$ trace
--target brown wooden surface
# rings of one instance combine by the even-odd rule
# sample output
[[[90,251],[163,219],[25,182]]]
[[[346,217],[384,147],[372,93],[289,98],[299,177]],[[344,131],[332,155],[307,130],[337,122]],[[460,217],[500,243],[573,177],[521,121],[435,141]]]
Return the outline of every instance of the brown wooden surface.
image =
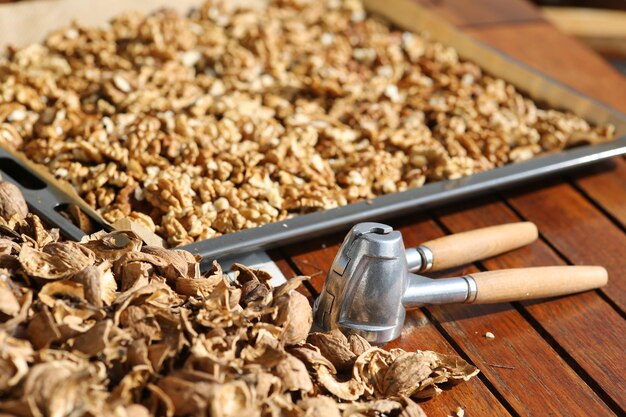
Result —
[[[594,98],[622,111],[626,111],[626,87],[624,77],[615,70],[602,58],[573,38],[567,37],[554,27],[545,22],[530,22],[526,23],[493,25],[481,27],[470,27],[464,30],[476,38],[505,52],[509,55],[572,87],[590,97]],[[513,0],[513,4],[519,0]]]
[[[579,174],[574,176],[577,185],[583,193],[587,195],[588,199],[596,203],[611,216],[622,228],[626,228],[626,188],[626,160],[621,158],[617,158],[607,163],[592,167]]]
[[[410,312],[402,336],[388,346],[409,349],[430,349],[456,353],[478,366],[482,372],[478,378],[423,404],[428,415],[447,416],[460,405],[468,416],[531,415],[605,416],[623,415],[626,408],[626,234],[626,159],[616,159],[572,174],[428,213],[412,215],[390,221],[391,226],[402,231],[407,245],[415,245],[450,233],[514,221],[531,220],[539,227],[540,239],[532,245],[477,264],[446,272],[446,275],[493,269],[553,265],[583,264],[602,265],[609,271],[609,284],[605,289],[554,299],[481,306],[450,306],[427,308]],[[498,1],[416,0],[457,25],[469,34],[595,99],[626,113],[626,81],[601,58],[576,41],[564,35],[541,19],[533,7],[521,0]],[[313,278],[305,292],[313,298],[322,287],[325,274],[343,238],[343,234],[335,234],[295,247],[284,248],[273,253],[286,275],[311,274]],[[496,339],[486,339],[485,332],[492,332]]]
[[[514,24],[519,22],[538,21],[543,20],[538,8],[529,2],[523,1],[481,0],[467,1],[469,0],[415,0],[420,4],[438,14],[457,26],[464,28],[474,26],[508,23]]]

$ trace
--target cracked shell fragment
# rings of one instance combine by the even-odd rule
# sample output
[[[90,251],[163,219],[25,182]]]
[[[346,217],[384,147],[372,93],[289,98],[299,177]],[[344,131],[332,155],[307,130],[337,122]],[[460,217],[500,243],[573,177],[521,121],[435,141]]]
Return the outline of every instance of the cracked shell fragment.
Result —
[[[84,237],[81,243],[95,253],[99,259],[108,260],[112,262],[118,260],[123,254],[134,251],[140,250],[142,246],[142,241],[133,232],[125,231],[117,231],[109,233],[102,231]]]
[[[280,296],[274,300],[274,304],[278,309],[275,323],[284,327],[283,342],[287,345],[297,344],[305,340],[308,334],[312,324],[312,309],[306,297],[295,290],[291,290],[285,294]]]
[[[8,182],[0,180],[0,217],[7,221],[11,220],[13,218],[20,220],[25,218],[28,213],[28,207],[22,194],[17,186]]]
[[[91,364],[69,355],[63,355],[64,357],[51,361],[45,361],[32,366],[23,384],[24,396],[27,400],[30,411],[35,415],[67,416],[71,413],[84,413],[96,411],[90,403],[104,394],[93,389],[104,383],[105,376],[104,367]]]
[[[20,310],[19,293],[17,293],[18,287],[12,281],[7,270],[0,270],[0,313],[10,317],[13,317],[18,314]]]
[[[0,331],[0,391],[5,392],[19,383],[26,374],[27,376],[29,369],[29,365],[32,361],[34,352],[31,344],[27,341],[12,337],[5,332]]]
[[[276,374],[281,380],[285,388],[290,391],[301,391],[307,393],[313,391],[313,384],[310,376],[303,362],[292,355],[286,355],[288,356],[276,366]]]
[[[338,371],[342,371],[351,369],[357,356],[351,349],[349,342],[345,335],[338,329],[335,329],[327,333],[313,333],[308,336],[307,341],[313,345],[317,346],[320,350],[322,354],[330,360]]]
[[[93,264],[95,260],[95,254],[90,250],[74,242],[54,242],[45,246],[40,250],[32,248],[27,245],[23,245],[20,251],[19,260],[26,273],[37,278],[48,279],[61,279],[72,275]]]

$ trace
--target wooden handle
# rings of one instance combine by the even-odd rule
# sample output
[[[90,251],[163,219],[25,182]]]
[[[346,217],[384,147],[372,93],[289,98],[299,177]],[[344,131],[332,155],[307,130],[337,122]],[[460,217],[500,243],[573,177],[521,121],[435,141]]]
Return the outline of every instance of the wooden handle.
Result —
[[[604,286],[608,280],[608,275],[605,268],[598,266],[549,266],[545,267],[524,268],[490,271],[471,274],[476,283],[477,291],[477,296],[474,303],[493,303],[523,300],[561,295],[590,290]]]
[[[433,253],[433,265],[431,271],[443,270],[500,254],[529,244],[536,240],[538,235],[537,227],[531,222],[519,222],[488,227],[460,233],[439,238],[422,244]]]

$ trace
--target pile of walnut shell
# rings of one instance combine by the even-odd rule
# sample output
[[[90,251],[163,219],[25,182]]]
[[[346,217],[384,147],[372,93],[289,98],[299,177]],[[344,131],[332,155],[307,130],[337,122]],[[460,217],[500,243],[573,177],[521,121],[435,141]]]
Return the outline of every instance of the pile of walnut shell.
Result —
[[[48,230],[36,215],[28,213],[18,188],[0,181],[0,412],[18,416],[206,416],[423,416],[423,410],[412,401],[439,394],[441,385],[469,379],[479,371],[459,358],[427,351],[407,352],[396,348],[389,351],[374,347],[361,338],[334,332],[309,334],[312,320],[310,301],[296,289],[305,277],[295,278],[276,288],[270,288],[268,274],[236,264],[234,281],[216,263],[207,274],[200,274],[198,260],[188,252],[145,246],[132,232],[96,233],[79,242],[61,241],[57,230]]]

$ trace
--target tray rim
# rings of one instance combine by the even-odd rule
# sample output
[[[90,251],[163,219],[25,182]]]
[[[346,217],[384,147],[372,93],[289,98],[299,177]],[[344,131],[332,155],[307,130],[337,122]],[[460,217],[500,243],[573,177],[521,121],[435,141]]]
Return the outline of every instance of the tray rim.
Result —
[[[455,179],[432,182],[421,187],[393,193],[327,210],[298,215],[289,219],[231,233],[186,245],[175,247],[203,256],[203,264],[209,265],[212,260],[260,249],[269,249],[342,230],[346,230],[360,221],[378,221],[413,213],[423,212],[443,205],[501,190],[506,187],[530,182],[537,179],[552,176],[615,157],[626,154],[626,135],[610,142],[574,148],[548,155]]]

